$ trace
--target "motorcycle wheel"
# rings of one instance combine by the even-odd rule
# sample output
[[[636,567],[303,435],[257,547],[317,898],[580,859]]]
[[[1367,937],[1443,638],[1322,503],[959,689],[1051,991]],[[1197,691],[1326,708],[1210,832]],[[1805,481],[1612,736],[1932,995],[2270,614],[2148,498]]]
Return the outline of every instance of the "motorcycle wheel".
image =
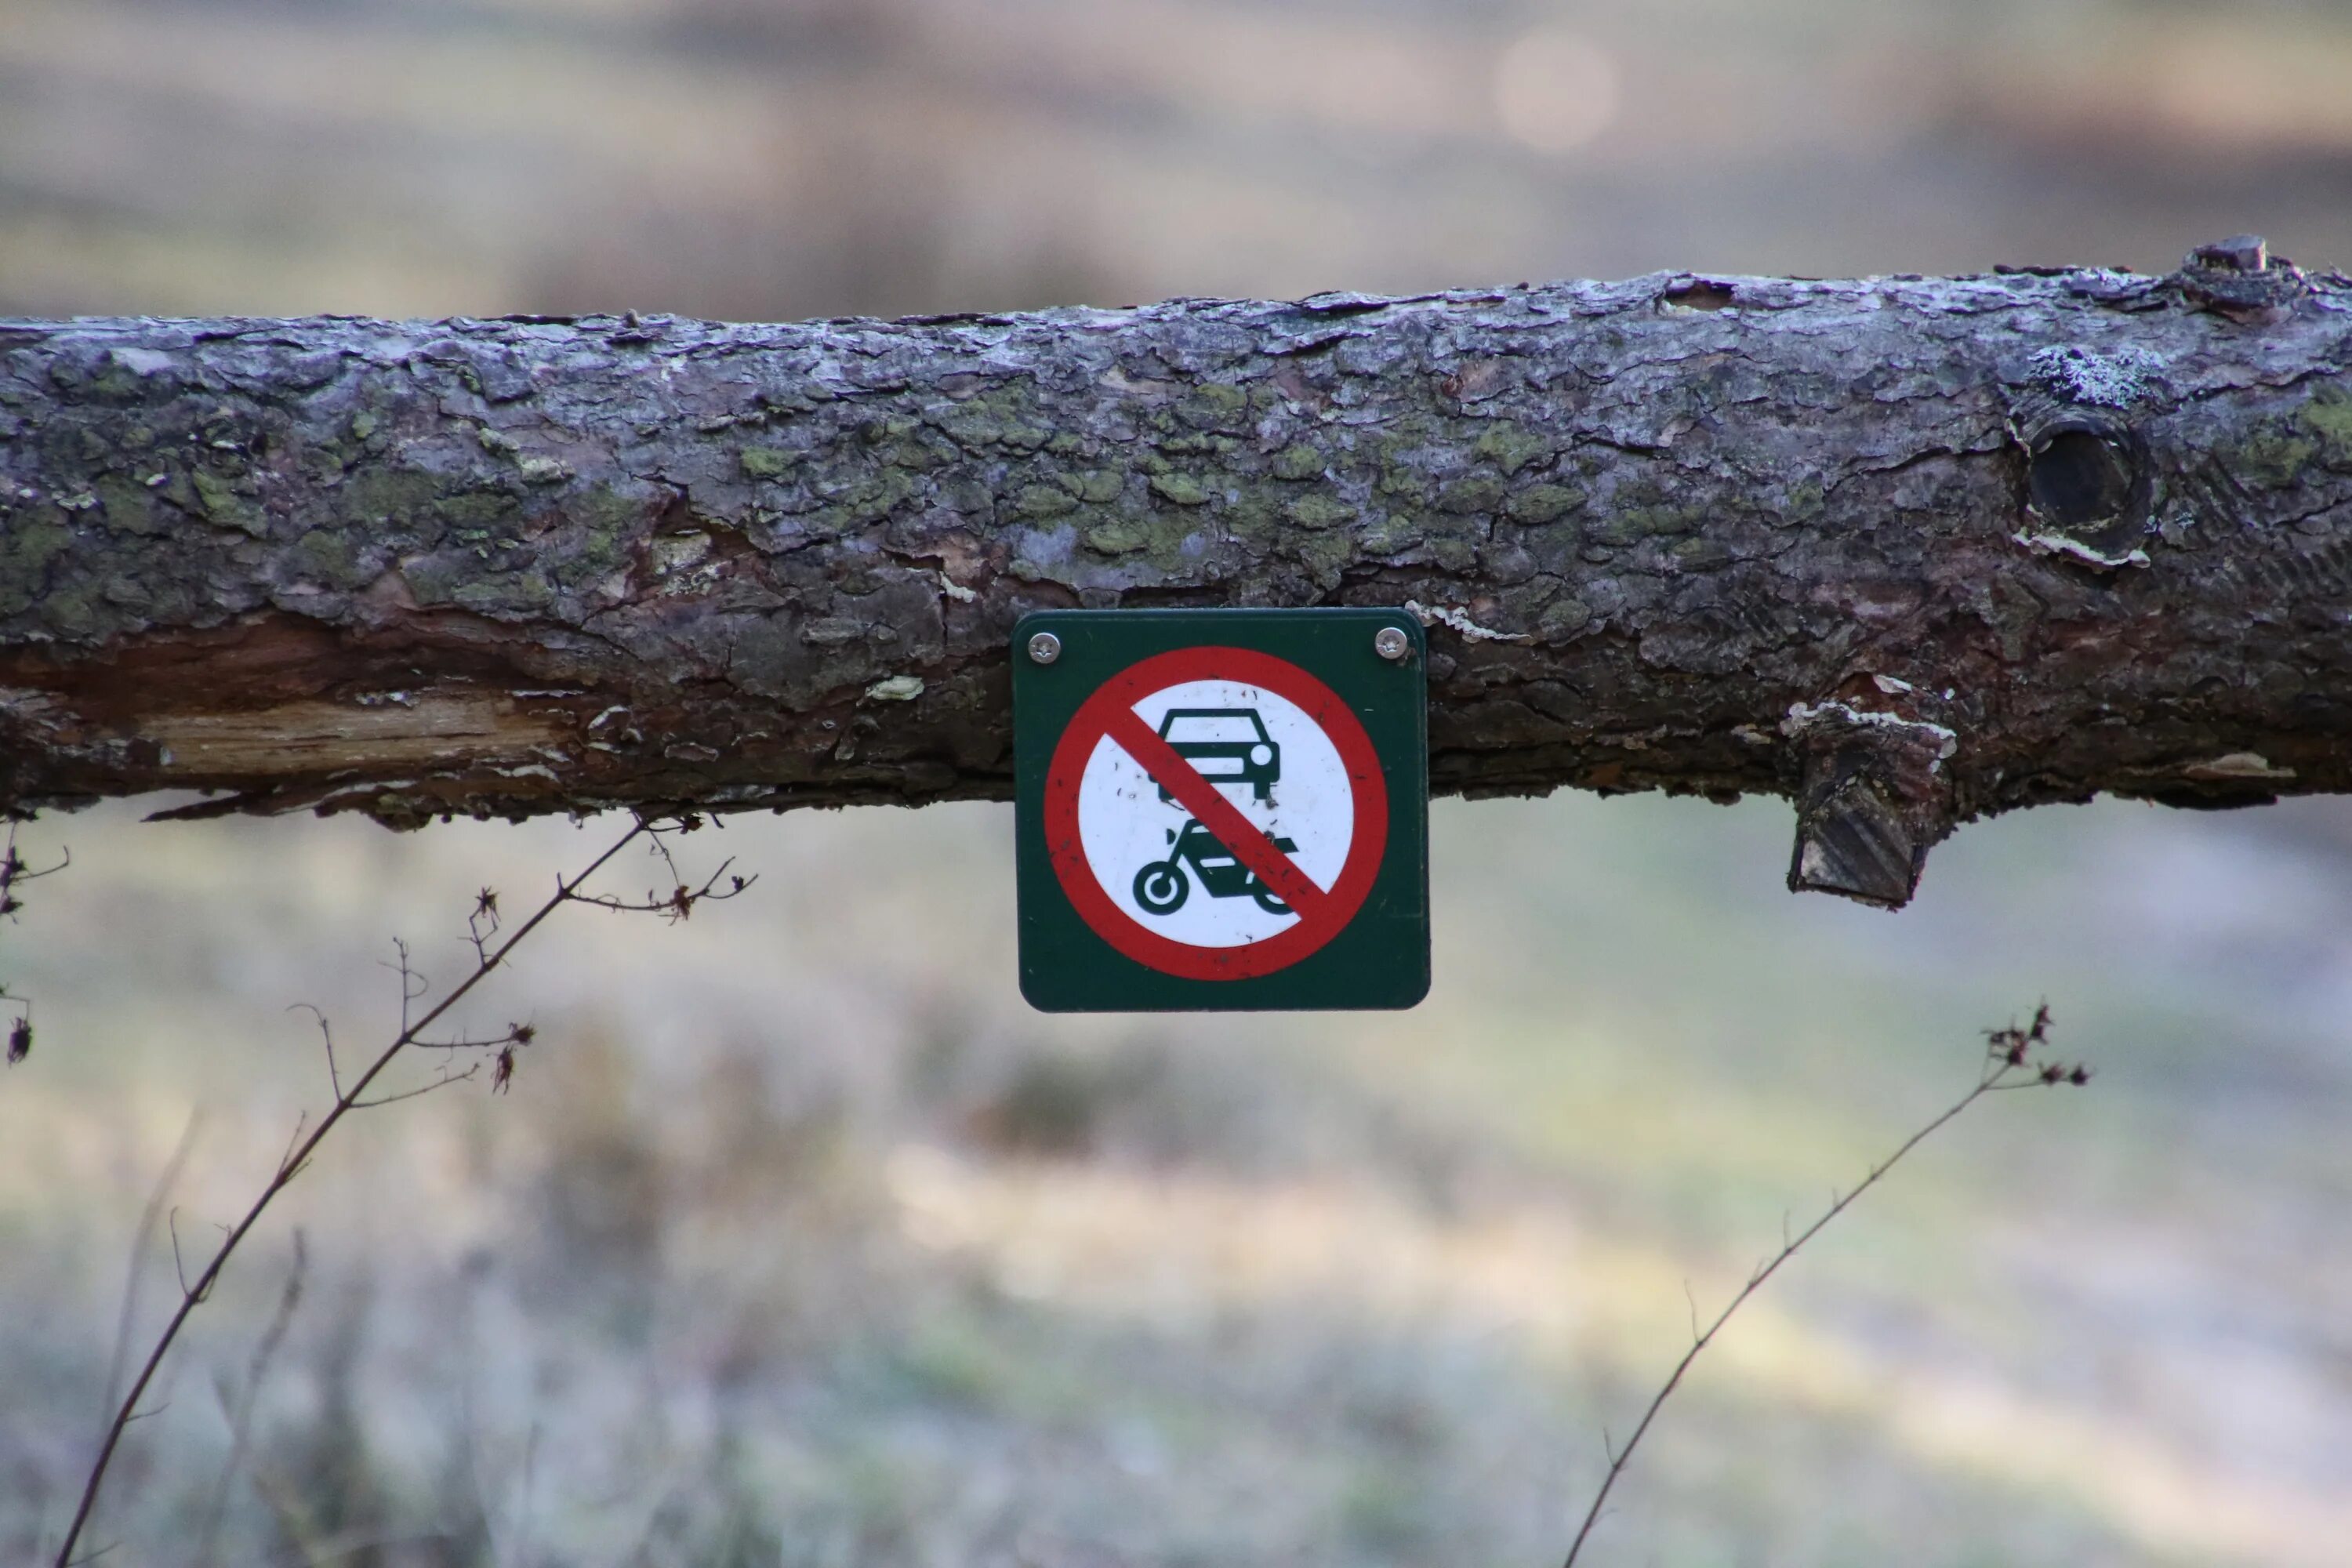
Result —
[[[1163,860],[1148,864],[1139,869],[1135,878],[1132,889],[1137,903],[1152,915],[1168,915],[1180,909],[1189,896],[1189,883],[1182,872],[1173,862]]]

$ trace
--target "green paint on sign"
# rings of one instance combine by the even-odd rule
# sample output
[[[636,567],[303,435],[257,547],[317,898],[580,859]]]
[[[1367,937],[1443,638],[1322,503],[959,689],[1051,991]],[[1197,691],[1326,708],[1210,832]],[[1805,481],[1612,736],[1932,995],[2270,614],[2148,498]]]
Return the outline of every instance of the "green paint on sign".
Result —
[[[1021,986],[1031,1004],[1045,1011],[1386,1009],[1415,1005],[1429,988],[1425,657],[1421,625],[1402,610],[1349,609],[1056,611],[1025,616],[1013,636]]]

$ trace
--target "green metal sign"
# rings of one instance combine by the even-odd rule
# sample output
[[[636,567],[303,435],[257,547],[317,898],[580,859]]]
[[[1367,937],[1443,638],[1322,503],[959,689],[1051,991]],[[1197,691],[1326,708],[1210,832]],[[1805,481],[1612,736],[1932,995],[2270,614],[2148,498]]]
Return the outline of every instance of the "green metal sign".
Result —
[[[1027,1000],[1045,1011],[1399,1009],[1418,1004],[1429,987],[1426,698],[1423,635],[1415,617],[1400,610],[1347,609],[1065,611],[1033,613],[1016,626],[1013,647],[1021,986]]]

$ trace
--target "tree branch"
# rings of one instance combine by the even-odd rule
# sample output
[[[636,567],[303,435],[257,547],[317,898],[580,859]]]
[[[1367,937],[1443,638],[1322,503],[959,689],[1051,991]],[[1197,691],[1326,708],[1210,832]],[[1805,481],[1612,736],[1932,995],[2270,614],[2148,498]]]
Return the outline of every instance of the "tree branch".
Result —
[[[299,1129],[272,1175],[234,1226],[222,1226],[224,1238],[192,1286],[187,1279],[176,1233],[176,1209],[167,1215],[182,1296],[103,1433],[73,1517],[55,1560],[55,1568],[69,1568],[75,1546],[90,1518],[102,1482],[139,1403],[194,1309],[207,1300],[229,1260],[280,1194],[306,1169],[318,1148],[349,1113],[408,1099],[475,1076],[476,1068],[454,1074],[446,1068],[424,1088],[368,1098],[368,1090],[405,1050],[470,994],[556,910],[569,903],[592,902],[578,890],[628,845],[665,831],[643,816],[568,882],[559,875],[555,889],[524,921],[480,956],[476,966],[412,1023],[408,1005],[422,998],[404,943],[397,943],[403,1000],[402,1028],[336,1099],[305,1138]],[[500,1051],[498,1078],[501,1084],[512,1074],[510,1046]],[[509,1039],[528,1038],[521,1028],[509,1029]]]
[[[2105,791],[2194,805],[2352,786],[2352,280],[2273,263],[2252,243],[2203,248],[2165,279],[2091,270],[1837,282],[1673,276],[1383,300],[1329,294],[1293,304],[1181,300],[1143,310],[748,327],[637,317],[395,323],[343,320],[0,323],[0,807],[25,808],[163,788],[226,792],[196,811],[355,810],[404,826],[436,816],[1001,798],[1009,793],[1008,631],[1032,607],[1412,603],[1431,624],[1432,784],[1465,795],[1575,787],[1788,795],[1801,814],[1791,884],[1900,904],[1932,844],[1973,816]]]
[[[1917,1130],[1884,1160],[1874,1165],[1861,1184],[1842,1195],[1832,1191],[1828,1208],[1800,1234],[1788,1237],[1784,1220],[1784,1247],[1759,1266],[1719,1314],[1703,1331],[1698,1327],[1696,1301],[1685,1281],[1685,1295],[1690,1306],[1692,1342],[1652,1399],[1624,1446],[1617,1447],[1602,1428],[1607,1468],[1564,1560],[1563,1568],[1575,1568],[1584,1547],[1603,1513],[1607,1500],[1661,1410],[1680,1386],[1693,1365],[1744,1305],[1789,1261],[1922,1143],[1991,1091],[2087,1084],[2092,1071],[2082,1064],[2066,1065],[2034,1056],[2046,1046],[2053,1019],[2048,1005],[2042,1005],[2026,1027],[2011,1026],[1988,1032],[1988,1051],[1977,1082],[1951,1105]]]

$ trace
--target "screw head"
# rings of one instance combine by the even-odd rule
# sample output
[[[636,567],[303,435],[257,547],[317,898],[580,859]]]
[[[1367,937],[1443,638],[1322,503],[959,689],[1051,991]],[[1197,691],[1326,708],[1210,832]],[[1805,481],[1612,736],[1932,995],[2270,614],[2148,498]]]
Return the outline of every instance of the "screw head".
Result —
[[[1034,662],[1048,666],[1059,658],[1063,647],[1058,637],[1050,632],[1042,631],[1033,635],[1026,645],[1028,654]]]
[[[1376,652],[1382,658],[1393,661],[1404,658],[1410,650],[1410,640],[1405,632],[1398,627],[1388,626],[1381,628],[1376,633],[1373,645]]]

